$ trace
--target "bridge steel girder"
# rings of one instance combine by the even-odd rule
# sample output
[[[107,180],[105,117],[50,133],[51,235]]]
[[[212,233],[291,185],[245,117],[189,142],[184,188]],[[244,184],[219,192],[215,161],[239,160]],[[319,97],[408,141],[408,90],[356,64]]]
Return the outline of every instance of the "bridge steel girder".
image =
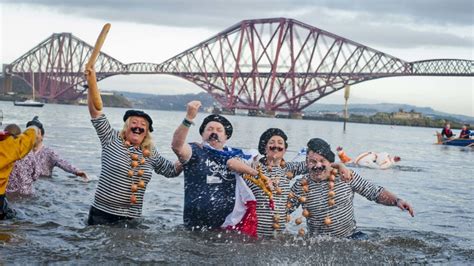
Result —
[[[408,76],[474,76],[474,61],[458,59],[442,59],[408,62],[320,29],[292,19],[280,18],[245,20],[229,28],[160,64],[141,62],[128,64],[124,64],[104,53],[100,54],[95,66],[98,80],[121,74],[168,74],[183,78],[196,84],[209,93],[226,109],[243,109],[270,112],[280,111],[298,113],[316,101],[345,87],[365,81],[385,77]],[[69,33],[53,34],[53,35],[6,67],[6,74],[21,77],[31,85],[33,80],[39,96],[53,100],[78,97],[84,90],[85,81],[83,73],[85,65],[92,51],[93,47]]]
[[[69,33],[60,33],[52,35],[6,67],[6,74],[18,77],[26,81],[30,86],[34,86],[36,94],[42,98],[50,100],[73,99],[78,97],[84,89],[79,87],[85,84],[85,79],[83,74],[85,65],[93,50],[92,46]],[[123,68],[123,64],[117,60],[102,52],[98,57],[95,67],[97,72],[98,80],[104,79],[109,76],[119,74]]]
[[[469,60],[449,59],[408,62],[312,26],[290,19],[277,18],[273,19],[247,20],[235,25],[203,42],[160,64],[162,72],[182,77],[196,84],[208,92],[226,109],[241,109],[297,113],[318,100],[345,87],[368,80],[385,77],[404,76],[473,76],[473,61]]]

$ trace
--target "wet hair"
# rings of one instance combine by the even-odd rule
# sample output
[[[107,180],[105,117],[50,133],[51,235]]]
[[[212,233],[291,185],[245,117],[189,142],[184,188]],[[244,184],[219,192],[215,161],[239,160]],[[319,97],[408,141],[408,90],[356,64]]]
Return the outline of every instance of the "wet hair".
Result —
[[[4,129],[4,131],[8,132],[9,134],[15,138],[19,135],[21,134],[21,130],[19,126],[15,124],[8,124]]]

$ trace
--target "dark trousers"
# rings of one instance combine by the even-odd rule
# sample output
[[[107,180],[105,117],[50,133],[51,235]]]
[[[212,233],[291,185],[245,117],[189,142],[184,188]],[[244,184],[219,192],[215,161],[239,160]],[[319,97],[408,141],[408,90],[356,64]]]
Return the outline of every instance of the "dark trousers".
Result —
[[[132,218],[121,216],[110,214],[106,212],[100,210],[92,206],[91,206],[87,223],[89,224],[87,225],[99,225],[114,224],[120,221],[127,220],[132,220]]]
[[[1,194],[3,195],[0,195],[0,220],[9,219],[11,219],[15,217],[16,215],[16,211],[8,206],[8,202],[5,194]]]
[[[369,239],[368,235],[360,231],[356,231],[356,232],[352,234],[352,235],[348,237],[349,239],[358,240],[367,240]]]

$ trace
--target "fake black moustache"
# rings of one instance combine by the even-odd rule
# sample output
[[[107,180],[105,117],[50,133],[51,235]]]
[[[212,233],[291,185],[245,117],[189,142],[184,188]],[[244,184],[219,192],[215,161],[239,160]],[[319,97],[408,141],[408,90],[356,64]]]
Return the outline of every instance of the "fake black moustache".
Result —
[[[281,152],[281,151],[285,150],[281,147],[272,146],[268,148],[270,149],[270,150],[274,152],[277,151]]]
[[[216,133],[211,133],[208,139],[210,141],[216,140],[216,141],[220,142],[219,137]]]
[[[321,172],[325,170],[326,169],[326,165],[325,167],[324,165],[320,167],[314,166],[310,169],[315,172],[317,171],[321,171]]]
[[[132,126],[131,131],[136,134],[141,134],[145,132],[145,129],[140,127],[133,127]]]

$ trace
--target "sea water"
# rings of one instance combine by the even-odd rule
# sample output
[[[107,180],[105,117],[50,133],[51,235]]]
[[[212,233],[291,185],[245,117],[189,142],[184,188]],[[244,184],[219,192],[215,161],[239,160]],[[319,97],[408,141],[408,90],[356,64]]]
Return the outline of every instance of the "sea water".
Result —
[[[311,137],[324,138],[333,148],[341,145],[352,158],[365,151],[384,151],[403,158],[394,168],[386,170],[352,168],[365,178],[386,188],[411,204],[415,211],[415,218],[397,208],[376,204],[356,194],[354,202],[357,226],[370,237],[367,242],[324,237],[304,238],[296,237],[297,225],[290,223],[285,235],[275,239],[252,240],[239,235],[222,232],[189,232],[182,228],[183,194],[183,176],[168,179],[155,173],[147,188],[142,218],[139,222],[114,226],[86,226],[85,222],[97,186],[100,169],[100,146],[86,106],[46,104],[43,108],[16,107],[10,102],[0,102],[0,108],[3,112],[3,124],[16,123],[23,127],[37,114],[45,127],[45,145],[55,150],[60,156],[88,173],[91,180],[88,184],[56,167],[51,178],[42,178],[35,182],[36,195],[28,198],[11,198],[11,204],[18,210],[18,219],[0,222],[0,263],[63,263],[84,264],[104,262],[140,264],[144,263],[279,264],[326,264],[435,263],[473,264],[474,258],[473,205],[474,149],[435,145],[435,128],[423,128],[349,123],[344,134],[343,123],[239,116],[227,116],[234,126],[234,133],[228,144],[239,148],[256,149],[259,137],[268,127],[279,127],[287,133],[289,145],[286,160],[303,160],[297,153]],[[173,133],[184,117],[184,112],[145,110],[154,120],[154,141],[160,153],[168,159],[176,159],[170,147]],[[115,129],[122,128],[124,108],[105,108],[104,112]],[[207,113],[199,113],[188,137],[189,142],[201,141],[197,128]]]

